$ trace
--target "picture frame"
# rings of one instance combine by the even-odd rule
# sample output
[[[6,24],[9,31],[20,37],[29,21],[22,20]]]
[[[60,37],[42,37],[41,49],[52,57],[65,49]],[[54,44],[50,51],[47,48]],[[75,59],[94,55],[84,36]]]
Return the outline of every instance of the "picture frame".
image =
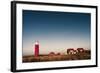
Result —
[[[98,10],[97,6],[83,5],[66,4],[50,3],[37,2],[17,1],[11,1],[11,71],[13,72],[32,71],[48,70],[61,69],[67,69],[82,68],[93,67],[97,67],[98,63],[98,58],[97,54],[98,50],[97,43],[98,39],[97,38],[97,25],[98,19],[97,15]],[[34,49],[33,47],[29,52],[29,46],[28,49],[23,48],[26,47],[27,43],[25,42],[31,39],[31,47],[35,46],[35,51],[35,52],[31,51]],[[63,45],[63,46],[67,47],[68,45],[67,51],[65,49],[65,51],[61,52],[60,49],[58,50],[53,50],[54,48],[60,48],[61,46],[67,42],[67,46],[65,45]],[[41,43],[41,47],[40,44],[38,44],[38,50],[37,49],[37,41],[35,45],[32,45],[38,38],[39,42],[41,41],[43,42],[42,38],[43,39],[46,40],[45,44]],[[44,48],[51,48],[48,54],[47,50],[42,50],[43,45],[48,45],[48,46]],[[82,49],[85,47],[82,44],[89,47],[89,50],[85,49],[86,50]],[[25,56],[33,53],[35,54],[28,58],[25,58],[29,56]],[[32,36],[32,39],[27,38],[26,36]],[[78,53],[81,52],[80,49],[84,51],[86,52],[84,53]],[[74,42],[73,45],[69,42],[71,40],[73,40],[70,42]],[[68,51],[68,47],[71,51],[69,53]],[[50,43],[51,39],[54,42]],[[80,38],[79,36],[79,35],[83,35]],[[67,36],[71,34],[73,36]],[[39,51],[40,47],[41,48],[40,53]],[[76,41],[78,42],[75,46]],[[30,35],[33,33],[35,35]],[[59,41],[63,41],[59,43],[58,44]],[[55,45],[56,45],[56,47],[52,47]],[[49,60],[48,61],[48,57],[50,57]],[[75,38],[75,36],[77,37],[79,38]],[[76,49],[72,49],[74,48],[78,48]],[[44,60],[44,56],[46,57]],[[29,60],[29,58],[31,59],[33,60]],[[66,56],[66,51],[67,53],[67,55]],[[48,38],[48,39],[45,38],[49,37]],[[68,39],[71,39],[69,40],[68,42]],[[55,51],[56,53],[56,54],[54,53]],[[50,59],[53,58],[53,59],[54,60]],[[84,23],[86,24],[81,24]],[[74,31],[77,30],[76,32]],[[64,39],[61,38],[63,37]],[[40,25],[39,23],[40,21]],[[73,21],[73,25],[72,23]],[[88,39],[88,43],[87,41]],[[80,42],[80,46],[79,44]],[[78,43],[78,47],[77,45]],[[55,58],[56,56],[56,60]]]

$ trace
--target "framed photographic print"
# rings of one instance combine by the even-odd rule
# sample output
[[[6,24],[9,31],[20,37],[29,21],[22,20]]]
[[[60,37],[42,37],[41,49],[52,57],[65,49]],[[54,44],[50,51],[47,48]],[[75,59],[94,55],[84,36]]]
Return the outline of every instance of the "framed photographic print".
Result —
[[[79,5],[62,4],[50,3],[33,2],[17,1],[12,1],[11,4],[11,70],[12,72],[29,71],[48,70],[59,69],[80,68],[89,67],[97,67],[97,6]]]

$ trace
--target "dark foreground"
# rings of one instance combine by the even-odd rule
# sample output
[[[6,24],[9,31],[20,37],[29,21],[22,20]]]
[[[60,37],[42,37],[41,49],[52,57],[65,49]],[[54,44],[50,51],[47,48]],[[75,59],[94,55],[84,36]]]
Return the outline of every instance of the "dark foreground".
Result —
[[[22,58],[24,63],[31,62],[40,62],[53,61],[62,61],[67,60],[65,61],[72,60],[84,60],[91,59],[91,54],[90,50],[86,50],[85,52],[81,53],[72,54],[62,55],[40,55],[37,57],[36,57],[32,55],[27,56],[23,56],[23,58]]]

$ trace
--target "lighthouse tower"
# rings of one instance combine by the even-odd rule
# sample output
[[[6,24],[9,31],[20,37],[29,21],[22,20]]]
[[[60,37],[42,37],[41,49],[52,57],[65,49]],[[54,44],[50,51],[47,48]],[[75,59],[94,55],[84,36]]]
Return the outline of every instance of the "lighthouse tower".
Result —
[[[35,47],[34,50],[35,48],[34,55],[36,58],[39,54],[39,42],[37,40],[35,43]]]

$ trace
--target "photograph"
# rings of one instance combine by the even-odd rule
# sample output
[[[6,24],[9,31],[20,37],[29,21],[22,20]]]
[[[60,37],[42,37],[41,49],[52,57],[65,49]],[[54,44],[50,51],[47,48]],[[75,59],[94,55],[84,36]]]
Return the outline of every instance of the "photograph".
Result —
[[[97,67],[97,53],[98,49],[97,44],[97,6],[85,5],[66,4],[54,3],[33,2],[24,1],[12,1],[11,4],[11,71],[14,72],[33,71],[45,70],[64,69],[78,68],[93,67]]]
[[[41,11],[27,10],[23,10],[23,24],[22,28],[23,28],[22,32],[23,36],[22,34],[23,47],[22,51],[23,57],[23,63],[32,62],[37,62],[54,61],[60,61],[67,60],[65,61],[76,60],[82,60],[91,59],[91,17],[90,13],[84,13],[66,12],[61,12],[45,11]]]

